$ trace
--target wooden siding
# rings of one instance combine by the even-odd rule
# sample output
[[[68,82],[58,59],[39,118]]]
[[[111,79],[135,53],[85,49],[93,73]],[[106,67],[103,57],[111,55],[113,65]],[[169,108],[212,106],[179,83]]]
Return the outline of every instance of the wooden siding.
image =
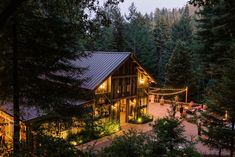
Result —
[[[5,142],[9,143],[10,141],[10,144],[13,140],[13,130],[14,124],[13,117],[10,115],[0,110],[0,124],[6,124],[2,126],[0,126],[0,133],[3,138],[5,141]],[[26,125],[22,122],[20,122],[20,140],[25,141],[26,141]]]

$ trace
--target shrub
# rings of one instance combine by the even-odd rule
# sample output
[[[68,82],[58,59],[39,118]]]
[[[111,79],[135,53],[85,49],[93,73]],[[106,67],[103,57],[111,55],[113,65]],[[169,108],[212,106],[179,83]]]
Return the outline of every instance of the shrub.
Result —
[[[180,145],[184,145],[188,142],[184,136],[183,135],[184,128],[180,121],[174,118],[166,117],[167,118],[163,118],[156,120],[152,126],[153,126],[153,131],[155,132],[156,136],[156,140],[162,143],[164,143],[163,144],[169,152],[171,154],[178,152],[179,148]]]
[[[106,119],[102,119],[98,121],[97,122],[97,126],[96,130],[100,133],[99,134],[100,137],[110,135],[120,130],[120,125],[119,123],[115,121],[111,121]]]
[[[142,115],[137,118],[138,119],[131,119],[130,118],[129,123],[138,124],[144,124],[152,121],[153,120],[153,116],[146,114],[144,115]]]
[[[128,132],[124,132],[124,135],[116,138],[109,147],[105,148],[103,153],[102,156],[111,157],[137,157],[144,156],[145,148],[146,142],[145,144],[146,139],[146,135],[145,135],[142,133],[138,133],[134,130],[129,130]]]
[[[110,135],[120,130],[120,126],[118,122],[110,121],[106,119],[99,119],[101,120],[97,120],[93,126],[95,128],[86,128],[83,130],[78,134],[73,134],[68,136],[68,141],[72,142],[76,144],[80,144],[88,142],[102,137]]]
[[[56,138],[49,136],[45,136],[37,135],[35,139],[36,143],[36,151],[34,154],[37,156],[43,156],[58,157],[71,156],[69,157],[78,156],[79,151],[78,153],[77,149],[72,144],[67,141],[60,138]]]

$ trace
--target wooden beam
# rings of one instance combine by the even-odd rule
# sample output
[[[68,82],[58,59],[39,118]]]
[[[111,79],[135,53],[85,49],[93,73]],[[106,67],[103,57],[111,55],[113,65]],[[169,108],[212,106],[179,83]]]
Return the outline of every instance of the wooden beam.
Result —
[[[112,76],[112,78],[126,78],[133,77],[131,78],[136,77],[138,76],[136,75],[121,75],[119,76]]]

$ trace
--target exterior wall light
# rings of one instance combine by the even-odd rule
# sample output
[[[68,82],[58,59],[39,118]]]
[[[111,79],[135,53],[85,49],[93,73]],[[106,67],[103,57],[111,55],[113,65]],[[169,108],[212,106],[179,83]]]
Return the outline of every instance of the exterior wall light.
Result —
[[[138,123],[142,123],[142,118],[140,117],[137,119]]]
[[[104,84],[101,84],[100,87],[102,89],[106,88],[105,87]]]
[[[140,84],[144,84],[144,79],[140,79]]]

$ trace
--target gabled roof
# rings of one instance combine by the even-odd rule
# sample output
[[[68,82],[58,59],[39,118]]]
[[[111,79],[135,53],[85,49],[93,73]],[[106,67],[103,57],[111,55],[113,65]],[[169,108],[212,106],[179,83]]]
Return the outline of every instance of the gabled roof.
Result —
[[[94,52],[88,57],[84,58],[71,62],[77,66],[85,68],[87,68],[82,75],[82,79],[86,79],[86,81],[82,83],[81,87],[86,89],[93,90],[103,82],[111,73],[125,61],[131,56],[131,52],[101,52],[97,51],[99,52]]]
[[[23,121],[28,121],[44,115],[46,115],[46,113],[37,107],[35,106],[26,106],[20,105],[20,120]],[[13,104],[9,102],[5,102],[7,103],[0,104],[0,110],[12,116],[13,118]]]
[[[93,52],[89,57],[83,58],[78,59],[80,60],[71,61],[75,66],[82,67],[86,68],[86,69],[83,74],[82,73],[81,79],[86,79],[86,83],[85,81],[81,86],[81,87],[86,89],[93,90],[95,89],[104,81],[118,68],[128,59],[131,57],[136,64],[143,70],[144,70],[143,66],[139,63],[136,57],[130,52]],[[28,107],[30,106],[21,106],[20,111],[20,119],[23,121],[28,121],[47,114],[47,113],[34,106]],[[0,104],[0,110],[1,110],[11,115],[13,115],[13,107],[12,103],[3,103],[5,104]],[[90,102],[86,100],[78,100],[75,102],[73,102],[75,106],[79,106],[83,104]],[[150,75],[145,72],[151,79],[155,81]]]
[[[23,122],[32,120],[37,118],[40,117],[47,115],[49,111],[43,111],[40,107],[34,106],[24,105],[20,105],[20,120],[23,121]],[[2,111],[12,116],[13,118],[13,103],[9,102],[2,102],[4,103],[0,104],[0,111]],[[69,102],[74,104],[74,106],[78,106],[82,105],[86,103],[89,103],[90,101],[79,99],[78,100],[71,102],[71,101]]]

